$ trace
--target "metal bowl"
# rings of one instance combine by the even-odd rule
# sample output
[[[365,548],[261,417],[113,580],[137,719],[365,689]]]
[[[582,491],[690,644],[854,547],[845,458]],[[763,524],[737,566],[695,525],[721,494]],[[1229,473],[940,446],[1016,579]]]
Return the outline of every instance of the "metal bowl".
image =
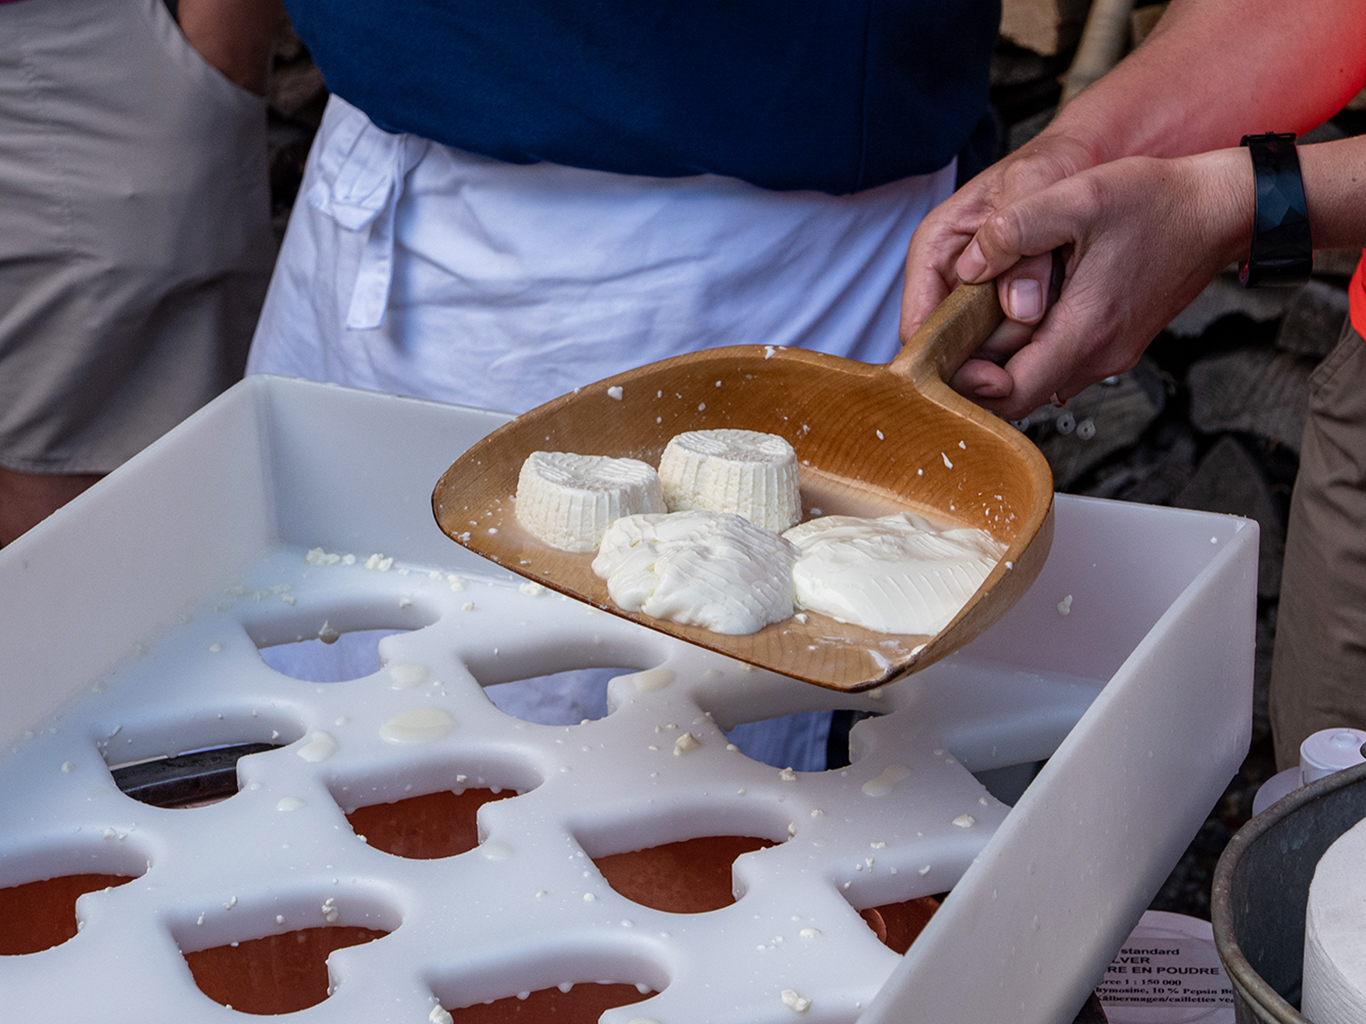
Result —
[[[1301,998],[1305,924],[1309,887],[1319,860],[1335,840],[1366,817],[1366,763],[1326,777],[1293,792],[1247,823],[1234,837],[1219,860],[1212,888],[1212,921],[1217,949],[1233,987],[1236,1024],[1312,1024],[1297,1008]]]

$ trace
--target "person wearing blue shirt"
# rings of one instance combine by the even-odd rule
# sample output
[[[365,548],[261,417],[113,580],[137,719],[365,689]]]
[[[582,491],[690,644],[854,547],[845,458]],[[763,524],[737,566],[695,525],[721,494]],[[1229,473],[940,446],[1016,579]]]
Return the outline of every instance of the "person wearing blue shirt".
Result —
[[[953,191],[959,167],[982,166],[995,147],[986,94],[999,16],[998,0],[659,0],[504,0],[499,4],[438,0],[386,6],[354,0],[292,0],[288,11],[334,93],[315,143],[253,345],[248,368],[517,412],[624,369],[700,348],[742,343],[800,346],[878,363],[895,355],[905,248],[919,218]],[[601,682],[548,691],[499,686],[489,692],[502,707],[538,720],[575,722],[601,712]],[[765,757],[798,767],[823,768],[828,714],[764,727],[775,745]]]

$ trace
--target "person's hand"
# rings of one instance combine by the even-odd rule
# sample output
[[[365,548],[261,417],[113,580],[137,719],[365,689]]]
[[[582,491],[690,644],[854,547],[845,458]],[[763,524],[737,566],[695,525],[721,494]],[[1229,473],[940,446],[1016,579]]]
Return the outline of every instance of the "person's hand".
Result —
[[[1061,296],[1023,336],[989,343],[978,353],[1004,365],[992,367],[1007,383],[993,377],[987,383],[1000,393],[983,393],[979,379],[960,371],[952,384],[985,407],[1008,418],[1021,418],[1055,396],[1064,400],[1100,379],[1130,369],[1153,338],[1222,268],[1246,253],[1250,240],[1254,200],[1251,165],[1245,150],[1231,149],[1171,160],[1132,156],[1083,171],[997,210],[985,219],[955,264],[955,273],[967,282],[1018,274],[1034,257],[1048,260],[1054,251],[1063,254]]]
[[[912,237],[908,251],[901,317],[901,336],[903,344],[961,280],[956,265],[973,237],[992,214],[1094,164],[1096,158],[1084,145],[1061,132],[1047,132],[979,174],[926,216]],[[999,278],[1000,298],[1008,318],[955,378],[955,385],[972,397],[1002,397],[1010,392],[1010,380],[999,365],[1029,338],[1033,326],[1044,314],[1053,269],[1051,257],[1043,254],[1026,258]]]
[[[259,96],[266,94],[275,30],[285,15],[280,0],[180,0],[177,9],[177,20],[186,39],[205,59],[226,77],[242,88]]]

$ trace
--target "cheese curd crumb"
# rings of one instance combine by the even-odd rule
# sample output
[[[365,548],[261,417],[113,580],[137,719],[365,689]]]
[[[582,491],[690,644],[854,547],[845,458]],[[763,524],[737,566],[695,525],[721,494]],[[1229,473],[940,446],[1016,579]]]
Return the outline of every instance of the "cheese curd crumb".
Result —
[[[324,566],[333,565],[341,562],[342,558],[340,554],[330,553],[321,547],[315,547],[307,551],[304,557],[305,563],[311,566]]]
[[[801,995],[793,989],[784,989],[781,994],[781,998],[784,1005],[798,1013],[804,1013],[808,1011],[812,1004],[812,1000]]]
[[[690,732],[685,732],[676,739],[673,750],[674,756],[682,756],[693,752],[701,748],[702,744],[695,735]]]

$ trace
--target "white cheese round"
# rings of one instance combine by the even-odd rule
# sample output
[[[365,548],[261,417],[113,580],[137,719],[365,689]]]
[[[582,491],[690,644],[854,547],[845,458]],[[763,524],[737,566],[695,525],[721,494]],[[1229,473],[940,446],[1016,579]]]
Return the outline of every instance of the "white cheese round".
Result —
[[[665,509],[658,473],[643,461],[557,452],[533,452],[524,462],[519,477],[515,508],[517,522],[546,544],[569,552],[584,553],[596,550],[608,525],[622,516],[640,513],[663,513]]]
[[[797,546],[799,555],[793,571],[797,607],[819,612],[841,621],[882,633],[934,635],[944,628],[973,595],[1006,551],[1006,546],[980,530],[962,528],[939,531],[921,517],[905,512],[877,519],[837,516],[817,518],[787,531],[783,536]]]
[[[672,512],[698,509],[739,514],[764,529],[780,532],[801,521],[801,507],[798,483],[798,460],[790,443],[776,435],[737,429],[717,429],[680,433],[670,440],[661,458],[659,472],[667,509]]]
[[[1303,966],[1302,1013],[1317,1024],[1356,1024],[1366,1019],[1366,895],[1366,876],[1361,867],[1366,858],[1366,821],[1351,828],[1330,845],[1316,867],[1308,895]]]
[[[606,532],[592,571],[606,580],[612,600],[622,609],[730,635],[749,634],[792,615],[793,608],[792,568],[797,552],[791,543],[737,515],[696,510],[662,515],[646,514],[620,518]]]

